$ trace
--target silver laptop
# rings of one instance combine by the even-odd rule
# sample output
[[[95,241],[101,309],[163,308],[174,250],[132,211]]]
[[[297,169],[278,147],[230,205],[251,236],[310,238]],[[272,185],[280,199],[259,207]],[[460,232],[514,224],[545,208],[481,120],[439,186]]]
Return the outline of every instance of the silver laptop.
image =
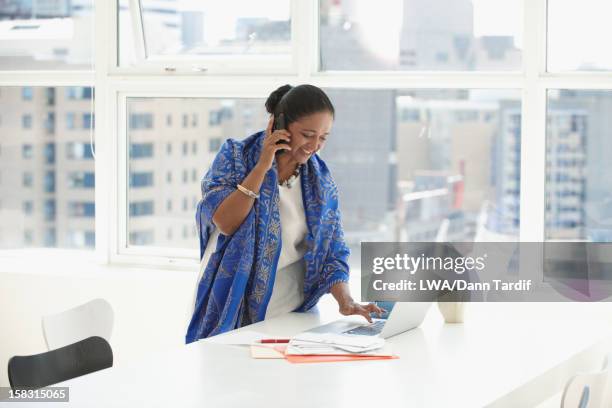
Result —
[[[432,302],[398,302],[394,303],[388,302],[383,302],[386,304],[378,304],[388,311],[386,318],[372,318],[373,322],[364,324],[342,320],[335,321],[306,331],[313,333],[333,333],[351,335],[358,335],[377,336],[385,339],[418,327],[422,322]]]

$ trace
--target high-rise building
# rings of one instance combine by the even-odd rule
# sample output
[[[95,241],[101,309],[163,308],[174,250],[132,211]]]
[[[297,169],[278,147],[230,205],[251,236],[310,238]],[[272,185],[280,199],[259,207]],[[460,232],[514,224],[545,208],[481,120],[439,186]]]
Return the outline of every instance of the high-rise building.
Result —
[[[491,205],[488,217],[484,226],[493,233],[518,236],[520,224],[520,189],[521,167],[521,120],[522,116],[520,102],[515,100],[501,100],[499,106],[499,113],[498,130],[492,145],[492,155],[493,159],[491,163],[493,181],[496,187],[494,205]]]
[[[94,247],[94,166],[90,140],[93,121],[91,113],[91,88],[3,87],[0,93],[0,105],[2,109],[2,119],[0,123],[0,174],[0,217],[3,221],[0,236],[0,248],[17,248],[27,246]]]
[[[494,184],[492,174],[495,157],[492,153],[493,145],[498,134],[497,125],[500,108],[497,102],[463,99],[463,93],[433,93],[429,91],[418,91],[397,98],[398,124],[397,139],[398,177],[402,200],[400,204],[406,214],[402,214],[406,238],[412,240],[473,240],[482,216],[488,217],[495,202],[495,193],[500,188]]]

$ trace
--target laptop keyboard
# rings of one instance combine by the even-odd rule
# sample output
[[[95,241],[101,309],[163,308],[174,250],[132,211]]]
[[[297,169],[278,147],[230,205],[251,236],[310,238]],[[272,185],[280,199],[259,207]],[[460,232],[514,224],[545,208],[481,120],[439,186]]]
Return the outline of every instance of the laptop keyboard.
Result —
[[[360,326],[350,330],[344,332],[344,334],[361,335],[367,335],[371,336],[379,334],[382,330],[387,320],[380,320],[368,325]]]

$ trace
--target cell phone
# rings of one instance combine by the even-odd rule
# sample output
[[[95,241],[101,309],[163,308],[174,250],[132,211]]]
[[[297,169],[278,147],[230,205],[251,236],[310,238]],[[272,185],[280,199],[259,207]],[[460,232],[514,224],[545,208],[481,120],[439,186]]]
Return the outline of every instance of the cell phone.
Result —
[[[275,130],[286,129],[286,122],[285,117],[283,113],[279,113],[281,114],[276,115],[274,119],[274,122],[272,130],[274,131]],[[279,144],[288,144],[288,142],[284,140],[280,140],[276,143]]]

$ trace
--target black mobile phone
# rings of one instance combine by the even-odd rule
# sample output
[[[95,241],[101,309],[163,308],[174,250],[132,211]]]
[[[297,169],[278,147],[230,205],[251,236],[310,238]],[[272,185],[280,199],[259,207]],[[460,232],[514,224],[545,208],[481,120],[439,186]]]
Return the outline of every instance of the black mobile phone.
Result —
[[[279,113],[281,114],[276,115],[274,119],[273,129],[272,130],[286,129],[286,122],[285,117],[283,113]],[[288,142],[284,140],[280,140],[276,143],[279,144],[288,144]]]

